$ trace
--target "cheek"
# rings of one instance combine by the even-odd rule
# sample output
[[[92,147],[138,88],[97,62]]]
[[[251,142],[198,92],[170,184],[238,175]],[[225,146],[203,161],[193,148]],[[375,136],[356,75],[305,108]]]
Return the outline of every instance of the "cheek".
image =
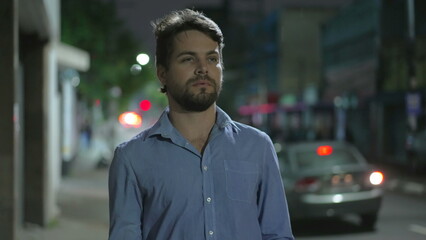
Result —
[[[179,69],[176,68],[171,70],[168,74],[169,75],[167,80],[168,84],[178,85],[183,83],[187,81],[190,77],[192,77],[191,73],[193,73],[188,69],[183,69],[181,68]]]
[[[222,68],[220,64],[216,64],[218,65],[212,65],[209,70],[209,71],[211,75],[220,76],[222,75]]]
[[[223,73],[221,68],[216,68],[211,74],[211,76],[215,78],[218,82],[221,82],[222,81]]]
[[[186,78],[191,77],[193,76],[195,71],[193,70],[195,69],[190,66],[183,66],[185,67],[176,68],[174,72],[173,73],[175,78],[185,79]]]

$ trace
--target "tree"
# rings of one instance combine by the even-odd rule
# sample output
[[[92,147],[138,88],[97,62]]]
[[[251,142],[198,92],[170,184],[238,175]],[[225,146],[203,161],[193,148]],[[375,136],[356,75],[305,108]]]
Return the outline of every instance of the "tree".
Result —
[[[91,67],[87,73],[82,73],[82,80],[78,88],[79,95],[83,101],[87,102],[90,106],[94,101],[99,99],[106,107],[111,101],[115,101],[114,94],[111,94],[111,88],[120,89],[121,93],[120,97],[116,99],[120,109],[125,109],[129,101],[135,93],[141,90],[145,84],[155,79],[155,75],[152,67],[146,67],[138,74],[132,74],[130,70],[131,66],[136,63],[135,57],[141,48],[136,39],[124,26],[123,22],[119,20],[114,6],[111,2],[107,2],[96,0],[63,0],[61,3],[61,34],[62,42],[84,49],[90,53],[91,61]]]

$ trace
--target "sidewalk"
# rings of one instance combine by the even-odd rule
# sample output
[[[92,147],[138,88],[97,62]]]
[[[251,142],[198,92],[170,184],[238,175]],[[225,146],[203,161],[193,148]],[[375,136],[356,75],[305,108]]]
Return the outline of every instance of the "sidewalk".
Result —
[[[108,169],[103,169],[87,171],[81,173],[72,175],[63,179],[59,193],[58,199],[58,203],[60,210],[60,215],[56,222],[44,229],[37,226],[26,226],[23,230],[18,232],[17,240],[106,240],[108,237],[108,225],[109,223],[107,183],[107,179]]]
[[[59,217],[45,229],[39,226],[27,225],[19,229],[17,233],[17,240],[107,240],[109,227],[108,190],[108,167],[98,168],[100,160],[111,160],[113,152],[108,143],[109,139],[99,133],[93,135],[90,145],[81,147],[75,160],[69,166],[68,172],[66,176],[62,177],[57,202],[59,210]]]

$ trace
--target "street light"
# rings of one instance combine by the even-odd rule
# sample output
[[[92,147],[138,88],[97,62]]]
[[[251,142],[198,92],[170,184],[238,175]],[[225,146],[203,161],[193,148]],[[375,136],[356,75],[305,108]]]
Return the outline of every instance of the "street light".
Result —
[[[133,64],[130,69],[131,74],[136,75],[138,75],[142,70],[142,66],[138,64]]]
[[[140,53],[142,54],[138,54],[136,58],[137,62],[141,65],[143,66],[147,64],[148,63],[150,59],[148,55],[144,53]]]

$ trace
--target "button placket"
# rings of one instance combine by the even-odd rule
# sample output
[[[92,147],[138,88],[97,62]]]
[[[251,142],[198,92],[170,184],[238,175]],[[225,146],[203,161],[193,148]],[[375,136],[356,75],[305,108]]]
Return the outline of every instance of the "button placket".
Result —
[[[214,198],[213,191],[214,188],[213,183],[213,177],[211,169],[209,164],[211,163],[210,158],[211,157],[210,152],[210,144],[208,144],[202,157],[201,166],[201,172],[203,179],[203,196],[204,202],[205,222],[206,236],[210,239],[215,239],[214,233],[215,229],[215,219],[213,199]]]

